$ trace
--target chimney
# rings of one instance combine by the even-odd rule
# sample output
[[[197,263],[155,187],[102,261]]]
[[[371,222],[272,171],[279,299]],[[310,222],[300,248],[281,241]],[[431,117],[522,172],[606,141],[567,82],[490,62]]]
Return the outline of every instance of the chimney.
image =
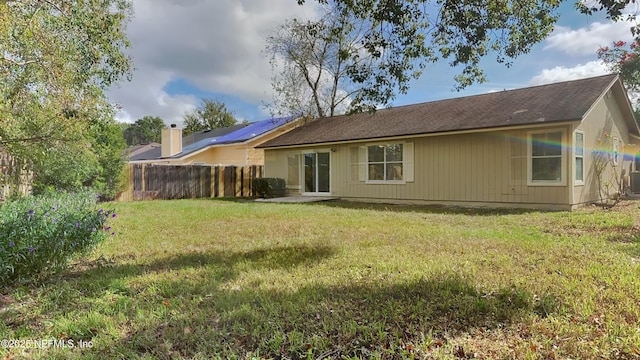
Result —
[[[182,152],[182,133],[181,129],[177,128],[175,124],[171,124],[169,128],[163,128],[161,136],[161,157],[170,157],[179,153]]]

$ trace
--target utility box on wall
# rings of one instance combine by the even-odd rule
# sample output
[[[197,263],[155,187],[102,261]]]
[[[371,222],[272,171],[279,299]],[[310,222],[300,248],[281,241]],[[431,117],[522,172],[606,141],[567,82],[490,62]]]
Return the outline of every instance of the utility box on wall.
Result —
[[[631,192],[635,194],[636,194],[640,193],[640,172],[632,172],[630,175],[631,188]]]

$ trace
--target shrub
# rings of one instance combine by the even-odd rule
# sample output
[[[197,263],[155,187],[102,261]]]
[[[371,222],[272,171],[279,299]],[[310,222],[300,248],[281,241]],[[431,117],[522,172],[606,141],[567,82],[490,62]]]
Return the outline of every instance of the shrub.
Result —
[[[0,287],[15,282],[28,281],[37,279],[65,269],[71,259],[75,256],[87,253],[113,233],[109,227],[105,225],[108,219],[117,215],[112,210],[96,209],[96,195],[88,192],[74,193],[49,194],[35,197],[26,197],[0,205]]]
[[[253,180],[253,185],[254,191],[258,196],[263,197],[268,197],[276,195],[280,196],[284,195],[285,189],[285,180],[281,178],[257,178]]]

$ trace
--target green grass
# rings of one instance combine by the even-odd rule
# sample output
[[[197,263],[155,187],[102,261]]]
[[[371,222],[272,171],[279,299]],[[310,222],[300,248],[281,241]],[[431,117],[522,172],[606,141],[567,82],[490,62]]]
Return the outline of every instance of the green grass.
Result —
[[[492,358],[496,359],[601,358],[640,358],[640,210],[637,203],[625,203],[609,212],[590,208],[570,213],[560,212],[498,211],[359,204],[336,202],[317,204],[276,204],[206,200],[115,203],[118,216],[111,223],[117,234],[100,246],[88,260],[76,262],[69,271],[38,285],[4,289],[0,298],[0,339],[59,339],[75,343],[75,348],[23,349],[0,349],[0,358],[81,358],[86,359],[125,358],[171,359],[180,358],[311,358]],[[92,348],[79,348],[80,340],[92,344]]]

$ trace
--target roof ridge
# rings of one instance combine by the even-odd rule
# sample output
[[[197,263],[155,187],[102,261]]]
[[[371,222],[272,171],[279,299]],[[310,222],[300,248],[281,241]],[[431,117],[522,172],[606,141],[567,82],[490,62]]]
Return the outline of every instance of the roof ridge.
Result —
[[[575,79],[543,84],[533,85],[519,88],[500,90],[502,91],[497,91],[474,94],[442,99],[433,100],[410,104],[395,106],[379,109],[380,110],[397,109],[405,107],[419,106],[422,105],[440,102],[451,101],[456,101],[468,98],[490,96],[507,92],[511,92],[524,91],[542,87],[557,86],[568,83],[593,80],[605,77],[611,77],[615,79],[619,75],[616,73],[611,73],[592,77]],[[337,115],[340,116],[350,116],[347,114]]]

